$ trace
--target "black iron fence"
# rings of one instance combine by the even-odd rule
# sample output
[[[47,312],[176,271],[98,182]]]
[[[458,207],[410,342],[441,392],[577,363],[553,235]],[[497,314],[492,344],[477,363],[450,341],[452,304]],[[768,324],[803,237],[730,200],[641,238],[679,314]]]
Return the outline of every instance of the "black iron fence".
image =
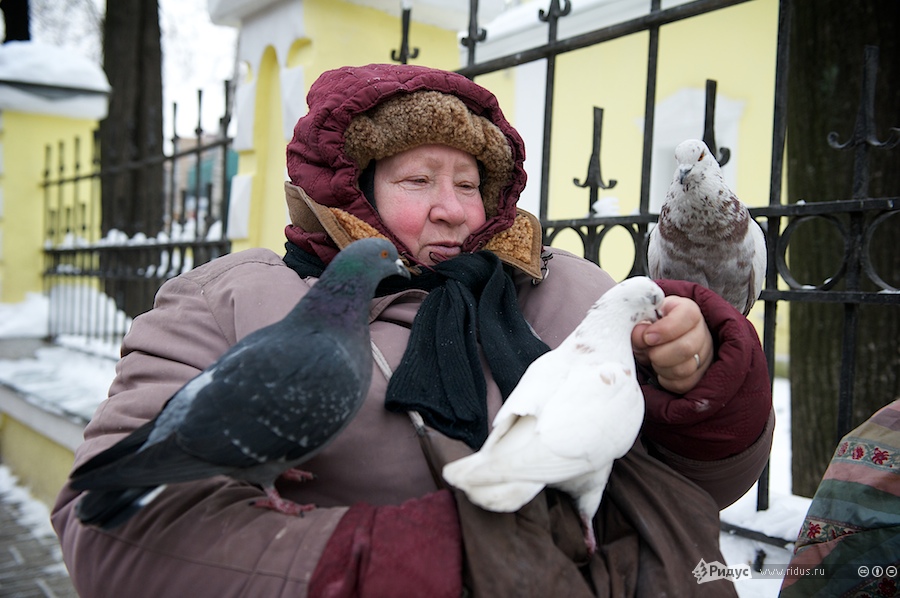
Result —
[[[169,149],[156,158],[123,163],[101,170],[96,131],[87,152],[83,151],[81,139],[76,138],[69,147],[63,142],[46,148],[44,179],[45,262],[44,283],[50,302],[49,334],[53,339],[68,334],[117,345],[128,328],[131,316],[151,308],[155,292],[165,280],[230,251],[227,229],[231,177],[235,174],[236,160],[228,133],[230,114],[228,96],[226,92],[226,106],[218,131],[208,133],[203,130],[199,116],[194,138],[181,138],[174,131]],[[101,222],[101,187],[104,180],[137,172],[154,170],[162,175],[161,222],[148,223],[155,232],[151,238],[141,231],[128,235]],[[198,92],[198,114],[202,113],[202,94]],[[90,163],[85,165],[85,155],[90,156]]]
[[[643,16],[564,39],[557,39],[558,22],[571,12],[571,2],[552,0],[546,10],[535,8],[535,18],[547,24],[547,43],[479,63],[476,59],[477,44],[486,38],[477,21],[477,0],[471,0],[468,34],[461,42],[468,50],[467,65],[458,71],[472,78],[537,61],[545,61],[546,71],[539,214],[544,230],[544,242],[551,243],[562,233],[580,238],[584,256],[600,265],[601,246],[612,230],[624,229],[633,243],[634,259],[629,276],[647,273],[646,244],[648,230],[658,218],[649,208],[660,27],[753,0],[697,0],[662,10],[660,0],[649,0],[650,10]],[[780,0],[779,11],[772,132],[769,206],[750,209],[767,234],[768,268],[765,286],[760,298],[764,303],[763,345],[772,377],[775,371],[775,329],[779,302],[811,302],[843,304],[844,314],[837,438],[851,429],[858,309],[861,304],[900,304],[900,290],[888,283],[873,266],[870,251],[874,235],[886,220],[900,212],[900,197],[867,198],[869,175],[867,153],[874,148],[889,149],[900,143],[895,130],[887,142],[878,142],[871,112],[878,49],[866,48],[862,97],[855,131],[831,135],[827,141],[836,149],[854,149],[854,182],[852,199],[841,201],[782,204],[783,157],[785,147],[789,37],[792,0]],[[639,210],[634,216],[594,216],[565,220],[548,220],[549,188],[557,56],[640,32],[648,33],[646,86]],[[829,222],[844,245],[844,255],[833,276],[817,284],[805,284],[794,279],[787,257],[794,230],[811,220]],[[574,180],[575,185],[589,189],[588,207],[595,205],[599,190],[611,188],[616,182],[602,180],[600,163],[603,109],[594,107],[594,142],[585,181]],[[717,148],[713,126],[717,82],[707,80],[705,128],[701,136],[721,163],[728,160],[728,148]],[[723,523],[724,530],[778,546],[785,546],[789,541]],[[769,507],[768,470],[759,479],[757,505],[761,511]],[[850,137],[841,145],[838,138]]]

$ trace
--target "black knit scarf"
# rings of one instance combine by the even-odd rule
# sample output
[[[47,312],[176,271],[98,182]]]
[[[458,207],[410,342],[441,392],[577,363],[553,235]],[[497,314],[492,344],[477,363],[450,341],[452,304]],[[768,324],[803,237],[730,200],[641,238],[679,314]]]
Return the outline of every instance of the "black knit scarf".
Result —
[[[483,251],[473,254],[463,254],[439,264],[408,281],[393,277],[382,282],[376,294],[382,296],[410,288],[429,291],[413,323],[407,349],[388,386],[384,407],[393,412],[418,411],[429,425],[450,437],[462,440],[476,450],[482,445],[489,432],[486,399],[486,387],[478,347],[480,343],[494,379],[505,399],[513,389],[530,363],[549,349],[532,331],[519,310],[513,280],[498,258],[492,252]],[[325,264],[288,241],[284,262],[301,276],[321,276]]]

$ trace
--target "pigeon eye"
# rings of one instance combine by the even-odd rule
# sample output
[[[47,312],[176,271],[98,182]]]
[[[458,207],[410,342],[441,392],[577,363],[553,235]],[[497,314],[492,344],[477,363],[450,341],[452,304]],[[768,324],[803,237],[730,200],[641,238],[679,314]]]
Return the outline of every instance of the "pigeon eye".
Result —
[[[385,259],[388,258],[388,251],[386,250],[382,250],[381,254],[381,258]]]
[[[698,161],[702,161],[705,156],[705,151],[702,151],[698,159]]]

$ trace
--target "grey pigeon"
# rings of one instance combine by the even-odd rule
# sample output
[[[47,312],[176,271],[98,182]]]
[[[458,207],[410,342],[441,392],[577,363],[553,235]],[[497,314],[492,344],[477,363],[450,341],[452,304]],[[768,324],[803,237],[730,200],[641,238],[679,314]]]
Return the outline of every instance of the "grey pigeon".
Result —
[[[294,468],[316,454],[346,427],[362,403],[371,382],[372,360],[368,320],[370,302],[380,281],[392,275],[410,276],[392,244],[382,239],[366,239],[350,244],[336,256],[317,282],[283,320],[246,336],[206,369],[176,392],[154,419],[76,469],[71,476],[71,488],[88,491],[76,506],[80,521],[109,529],[121,524],[158,495],[167,484],[225,475],[261,486],[268,497],[254,504],[294,515],[315,507],[283,499],[274,487],[275,480],[283,474],[293,479],[308,479],[309,475]]]
[[[727,186],[715,158],[702,140],[686,140],[676,147],[675,156],[678,163],[656,226],[650,233],[648,247],[649,275],[653,278],[675,279],[695,282],[716,292],[746,316],[760,294],[765,277],[767,260],[765,238],[762,229],[751,217],[747,208]]]
[[[664,298],[663,290],[647,277],[634,277],[620,283],[601,296],[578,326],[557,348],[542,355],[530,365],[495,417],[492,430],[480,451],[444,466],[443,476],[450,484],[464,491],[469,500],[484,509],[496,512],[513,512],[528,503],[547,485],[561,490],[574,497],[582,522],[588,552],[597,550],[592,520],[599,506],[615,459],[622,457],[633,445],[643,422],[644,400],[637,378],[631,340],[632,329],[640,321],[657,321]]]

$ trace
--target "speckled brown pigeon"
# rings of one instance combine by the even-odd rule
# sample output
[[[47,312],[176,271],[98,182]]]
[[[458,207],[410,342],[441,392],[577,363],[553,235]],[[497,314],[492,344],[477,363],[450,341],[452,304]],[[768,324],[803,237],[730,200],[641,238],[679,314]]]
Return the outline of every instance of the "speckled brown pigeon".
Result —
[[[678,145],[674,153],[678,164],[659,216],[658,224],[650,233],[648,248],[649,275],[653,278],[684,280],[700,284],[716,292],[746,316],[760,294],[765,277],[767,260],[765,238],[761,228],[751,217],[747,208],[729,188],[725,182],[718,164],[705,143],[699,140],[687,140]]]

